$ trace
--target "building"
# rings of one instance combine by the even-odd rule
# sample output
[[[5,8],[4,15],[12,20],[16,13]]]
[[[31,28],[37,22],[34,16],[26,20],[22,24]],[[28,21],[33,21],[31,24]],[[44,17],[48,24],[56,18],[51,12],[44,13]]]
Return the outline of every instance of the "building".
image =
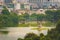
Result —
[[[60,0],[29,0],[29,2],[32,6],[32,8],[34,3],[34,7],[37,8],[38,5],[38,8],[50,8],[48,7],[53,8],[55,8],[60,7]],[[36,7],[36,5],[37,5],[37,6]]]
[[[3,0],[0,0],[0,13],[3,8],[3,3],[4,5]]]
[[[30,10],[30,7],[29,3],[24,3],[24,8],[28,10]]]
[[[15,5],[14,3],[14,8],[15,10],[19,10],[20,8],[20,3],[16,3]]]
[[[16,0],[17,2],[22,3],[27,3],[28,0]]]
[[[4,2],[5,4],[12,3],[12,0],[4,0]]]
[[[29,0],[30,5],[34,8],[40,7],[40,5],[41,1],[39,0]],[[38,5],[39,5],[39,6],[38,7]]]

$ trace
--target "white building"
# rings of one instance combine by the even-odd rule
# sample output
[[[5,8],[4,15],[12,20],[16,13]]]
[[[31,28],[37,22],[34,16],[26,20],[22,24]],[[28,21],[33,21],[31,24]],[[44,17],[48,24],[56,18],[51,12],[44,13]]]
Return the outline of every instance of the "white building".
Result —
[[[20,3],[16,3],[15,5],[14,3],[14,8],[15,10],[19,10],[20,8]]]
[[[28,10],[30,10],[30,7],[29,3],[24,3],[24,8]]]

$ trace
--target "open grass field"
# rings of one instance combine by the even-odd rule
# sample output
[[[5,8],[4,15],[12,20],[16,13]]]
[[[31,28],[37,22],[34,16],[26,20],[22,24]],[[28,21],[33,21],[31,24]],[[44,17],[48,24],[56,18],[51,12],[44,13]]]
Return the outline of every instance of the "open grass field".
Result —
[[[24,24],[19,24],[18,27],[38,27],[38,23],[35,21],[29,21],[31,22],[27,22]],[[50,27],[54,26],[54,23],[50,22],[49,23],[48,21],[40,24],[45,27]]]

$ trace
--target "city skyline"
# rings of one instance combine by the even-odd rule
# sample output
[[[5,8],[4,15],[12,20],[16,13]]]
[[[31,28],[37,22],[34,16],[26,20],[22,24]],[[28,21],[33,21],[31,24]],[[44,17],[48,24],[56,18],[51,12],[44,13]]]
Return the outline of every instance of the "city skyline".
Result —
[[[30,9],[31,6],[32,8],[35,9],[47,8],[52,7],[50,8],[55,8],[59,7],[60,9],[60,4],[59,0],[0,0],[0,6],[2,4],[7,6],[8,8],[11,7],[18,9],[20,9],[22,5],[26,8]]]

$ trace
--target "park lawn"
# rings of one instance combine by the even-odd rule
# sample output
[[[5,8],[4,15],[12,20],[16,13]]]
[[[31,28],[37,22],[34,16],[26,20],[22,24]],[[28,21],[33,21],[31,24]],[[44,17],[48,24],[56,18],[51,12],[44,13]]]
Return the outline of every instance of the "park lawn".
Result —
[[[19,24],[18,27],[29,27],[29,24]]]
[[[38,25],[36,21],[30,21],[29,24],[31,27],[37,27]]]
[[[42,26],[46,27],[50,27],[54,26],[54,23],[48,21],[44,23],[42,23]]]
[[[23,24],[19,24],[18,27],[38,27],[38,23],[35,21],[30,21],[30,22]],[[46,21],[45,23],[40,23],[43,25],[41,26],[47,27],[51,27],[55,24],[54,23]]]
[[[41,22],[42,26],[46,27],[50,27],[54,26],[54,23],[53,23],[49,21],[44,22],[46,23],[42,23]],[[33,21],[28,24],[33,27],[38,27],[38,23],[35,21]]]
[[[48,30],[48,28],[32,28],[32,30],[40,30],[38,31],[44,30]]]
[[[39,25],[36,23],[30,23],[29,25],[33,27],[37,27]]]
[[[35,23],[30,23],[28,24],[19,24],[18,27],[30,27],[28,26],[33,27],[37,27],[39,25]]]

